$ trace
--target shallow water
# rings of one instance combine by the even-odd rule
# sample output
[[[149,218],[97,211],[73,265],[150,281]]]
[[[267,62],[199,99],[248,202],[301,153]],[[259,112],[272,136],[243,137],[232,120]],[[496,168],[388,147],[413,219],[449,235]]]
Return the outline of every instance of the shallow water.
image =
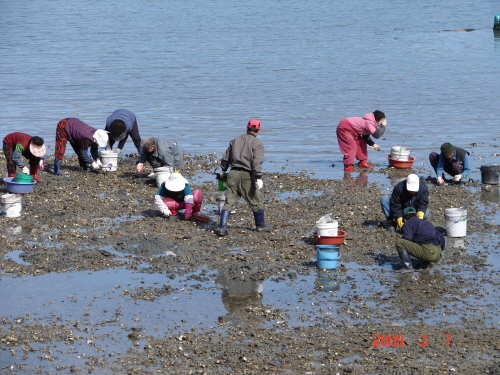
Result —
[[[392,1],[388,7],[365,0],[342,2],[271,2],[256,0],[230,6],[222,1],[195,3],[178,1],[127,3],[113,1],[85,4],[75,1],[38,0],[27,3],[2,0],[0,4],[3,22],[0,63],[3,109],[0,114],[0,137],[17,130],[43,136],[52,149],[57,121],[66,117],[77,117],[97,128],[103,127],[106,117],[117,108],[127,108],[136,113],[142,136],[159,135],[177,140],[182,151],[190,154],[223,153],[230,139],[242,133],[249,118],[258,117],[263,123],[262,137],[268,153],[264,167],[268,171],[315,171],[319,174],[339,178],[341,158],[335,138],[335,126],[344,117],[359,116],[379,108],[386,113],[389,123],[387,134],[379,142],[385,153],[370,152],[370,161],[386,164],[385,156],[393,145],[407,145],[418,162],[427,165],[427,154],[446,140],[466,148],[474,142],[483,162],[498,163],[496,141],[489,130],[496,124],[500,99],[495,94],[500,81],[500,36],[492,32],[493,18],[498,11],[497,4],[488,0],[463,2],[458,9],[453,0],[420,2]],[[130,141],[124,151],[134,151]]]

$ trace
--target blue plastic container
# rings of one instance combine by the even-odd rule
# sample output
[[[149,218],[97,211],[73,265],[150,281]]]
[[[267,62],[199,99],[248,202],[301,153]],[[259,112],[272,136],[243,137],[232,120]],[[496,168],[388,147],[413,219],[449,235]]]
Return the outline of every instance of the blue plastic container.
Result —
[[[33,190],[34,186],[36,183],[35,181],[31,183],[18,183],[14,181],[15,177],[5,177],[7,178],[3,178],[4,183],[7,191],[13,193],[17,193],[21,194],[26,193],[31,193]]]
[[[317,259],[317,267],[323,269],[336,269],[337,265],[337,261],[339,260],[341,255],[339,249],[340,245],[316,245]]]

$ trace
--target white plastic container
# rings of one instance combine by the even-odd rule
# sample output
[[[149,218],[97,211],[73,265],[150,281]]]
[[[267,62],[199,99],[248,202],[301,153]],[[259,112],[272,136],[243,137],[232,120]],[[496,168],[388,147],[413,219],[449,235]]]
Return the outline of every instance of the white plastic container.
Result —
[[[467,210],[463,208],[449,208],[445,210],[445,219],[447,231],[447,235],[450,237],[465,237],[467,229]]]
[[[159,188],[162,184],[162,183],[168,179],[173,171],[172,167],[161,167],[153,169],[156,176],[157,187]]]
[[[104,151],[100,151],[99,155],[101,160],[102,165],[101,169],[104,171],[115,171],[117,170],[118,162],[118,153],[114,151],[110,151],[102,150]]]
[[[318,236],[338,236],[338,221],[334,221],[330,223],[318,224],[316,224],[316,232]]]
[[[20,217],[22,213],[22,194],[6,194],[1,196],[2,215],[9,217]]]
[[[410,150],[408,147],[398,146],[393,146],[391,149],[391,159],[403,161],[408,161],[409,159],[410,154]]]

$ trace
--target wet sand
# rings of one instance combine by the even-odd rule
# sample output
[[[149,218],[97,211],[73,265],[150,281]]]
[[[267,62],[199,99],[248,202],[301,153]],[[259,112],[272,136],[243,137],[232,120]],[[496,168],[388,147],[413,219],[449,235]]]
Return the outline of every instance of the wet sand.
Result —
[[[499,364],[498,267],[498,187],[478,184],[435,186],[429,180],[431,223],[445,231],[444,208],[468,207],[467,238],[449,238],[443,259],[428,270],[407,274],[394,273],[400,263],[393,245],[397,235],[377,225],[384,219],[379,202],[384,191],[357,172],[342,179],[318,179],[306,174],[265,173],[263,193],[267,222],[275,227],[271,233],[255,233],[252,213],[242,200],[230,221],[230,235],[221,239],[213,233],[217,225],[215,178],[210,174],[219,163],[214,155],[188,157],[182,174],[206,194],[203,211],[212,218],[208,223],[166,220],[153,208],[156,181],[135,173],[135,157],[121,157],[118,172],[99,173],[80,171],[74,158],[65,160],[62,177],[42,172],[43,183],[36,186],[34,192],[23,196],[23,215],[19,218],[2,218],[1,281],[4,296],[0,314],[0,373],[29,374],[33,373],[196,374],[343,374],[500,373]],[[323,271],[316,269],[314,245],[310,235],[317,218],[331,212],[348,235],[337,270]],[[409,172],[379,167],[372,174],[397,182]]]

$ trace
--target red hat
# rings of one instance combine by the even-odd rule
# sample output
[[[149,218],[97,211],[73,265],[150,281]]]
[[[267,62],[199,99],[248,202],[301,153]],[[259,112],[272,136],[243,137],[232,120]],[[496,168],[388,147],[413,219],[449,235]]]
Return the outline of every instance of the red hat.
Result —
[[[260,121],[255,119],[251,119],[248,123],[247,128],[251,128],[254,127],[258,130],[260,130]]]

